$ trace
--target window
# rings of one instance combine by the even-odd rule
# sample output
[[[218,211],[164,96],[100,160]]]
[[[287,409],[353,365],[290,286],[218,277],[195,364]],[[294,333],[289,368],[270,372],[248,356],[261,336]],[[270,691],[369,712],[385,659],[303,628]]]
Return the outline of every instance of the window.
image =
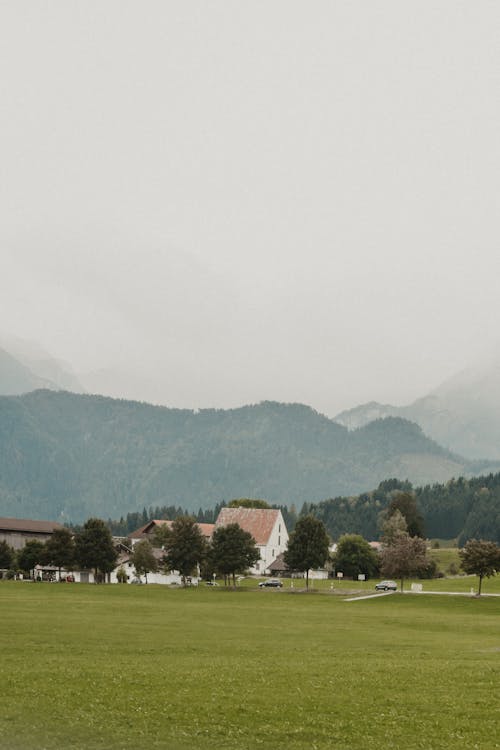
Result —
[[[280,535],[278,538],[278,545],[279,547],[281,543],[280,540]]]

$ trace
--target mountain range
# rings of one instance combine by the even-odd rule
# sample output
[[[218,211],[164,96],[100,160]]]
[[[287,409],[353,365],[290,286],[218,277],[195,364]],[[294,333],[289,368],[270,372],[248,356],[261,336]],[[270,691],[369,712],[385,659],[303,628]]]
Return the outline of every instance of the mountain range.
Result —
[[[365,425],[374,420],[390,416],[405,418],[418,424],[428,436],[450,450],[471,459],[500,459],[500,360],[494,360],[485,366],[464,370],[451,378],[425,396],[406,406],[395,406],[371,402],[343,412],[334,417],[335,421],[351,429],[356,429]]]
[[[397,406],[373,401],[344,411],[336,415],[333,420],[351,430],[364,426],[375,420],[388,417],[399,417],[417,423],[426,435],[450,451],[471,460],[500,460],[500,359],[494,359],[489,363],[464,370],[409,405]],[[18,395],[42,388],[80,393],[95,393],[116,398],[139,400],[138,394],[148,393],[150,402],[164,405],[164,399],[156,386],[153,375],[149,380],[147,373],[138,374],[119,367],[97,370],[76,375],[70,365],[54,358],[36,344],[0,335],[0,395]]]
[[[0,335],[0,395],[18,395],[42,388],[54,390],[67,390],[80,393],[86,391],[69,365],[53,357],[47,352],[36,344],[19,339]]]
[[[116,517],[144,506],[179,505],[192,511],[237,497],[260,497],[275,503],[300,506],[305,501],[313,503],[332,496],[356,494],[374,487],[387,477],[407,478],[414,484],[444,481],[453,476],[468,475],[499,469],[494,465],[461,459],[425,436],[419,426],[400,418],[387,417],[352,431],[305,406],[270,402],[228,410],[183,410],[61,391],[39,390],[20,396],[0,397],[0,515],[80,521],[92,515]]]

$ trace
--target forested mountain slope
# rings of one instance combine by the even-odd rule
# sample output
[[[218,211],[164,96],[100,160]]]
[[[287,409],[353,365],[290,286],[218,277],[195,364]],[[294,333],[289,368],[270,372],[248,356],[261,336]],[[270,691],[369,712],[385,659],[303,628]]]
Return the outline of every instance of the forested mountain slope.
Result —
[[[500,472],[468,479],[461,477],[446,482],[418,487],[414,490],[419,510],[424,520],[424,531],[429,538],[458,539],[459,545],[471,538],[482,538],[500,542]],[[358,533],[369,539],[377,539],[380,534],[379,516],[389,503],[393,492],[400,490],[407,491],[412,490],[411,484],[386,479],[376,490],[349,497],[338,497],[306,506],[303,511],[311,512],[323,521],[332,537],[336,539],[344,533]]]
[[[375,485],[388,476],[408,478],[415,484],[440,481],[466,473],[478,473],[483,466],[459,459],[425,437],[418,426],[401,419],[380,420],[352,432],[303,405],[270,402],[228,410],[179,410],[102,397],[41,390],[19,397],[0,397],[0,515],[81,521],[91,515],[118,517],[127,511],[153,505],[179,505],[189,510],[212,507],[215,503],[235,497],[261,497],[273,502],[301,506],[304,501],[313,502],[339,494],[355,494]]]

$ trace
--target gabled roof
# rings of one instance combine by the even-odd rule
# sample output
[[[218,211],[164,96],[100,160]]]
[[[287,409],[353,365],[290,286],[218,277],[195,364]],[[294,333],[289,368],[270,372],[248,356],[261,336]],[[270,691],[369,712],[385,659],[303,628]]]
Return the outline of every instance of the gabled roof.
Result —
[[[284,560],[284,553],[282,553],[267,567],[271,571],[280,572],[284,572],[289,570],[288,566]]]
[[[171,527],[173,522],[171,520],[155,519],[150,521],[135,531],[129,534],[129,538],[134,539],[142,539],[153,533],[154,533],[155,528],[166,526]],[[215,525],[206,523],[198,523],[197,525],[205,538],[210,539],[212,535]]]
[[[64,528],[61,524],[51,521],[43,521],[26,519],[6,518],[0,518],[0,531],[8,531],[30,533],[43,533],[48,534],[52,533],[57,529]]]
[[[258,545],[266,545],[280,514],[280,510],[270,509],[262,509],[239,507],[235,508],[222,508],[217,519],[215,526],[216,528],[230,524],[236,523],[243,529],[251,534]]]
[[[160,519],[161,520],[152,520],[148,522],[140,528],[129,534],[129,538],[134,539],[140,539],[154,532],[155,528],[167,525],[167,526],[171,526],[172,522],[173,521]]]

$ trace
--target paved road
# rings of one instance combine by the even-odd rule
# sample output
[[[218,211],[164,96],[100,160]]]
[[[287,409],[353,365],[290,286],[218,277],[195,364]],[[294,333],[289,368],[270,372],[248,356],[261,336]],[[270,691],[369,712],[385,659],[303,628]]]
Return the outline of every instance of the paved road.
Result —
[[[406,595],[433,595],[456,596],[476,597],[476,593],[464,592],[434,591],[409,591],[411,590],[402,592]],[[344,601],[349,602],[359,601],[393,595],[398,592],[390,591],[392,592],[377,593],[345,599]],[[487,597],[500,597],[500,594],[492,593],[482,593],[480,598]]]

